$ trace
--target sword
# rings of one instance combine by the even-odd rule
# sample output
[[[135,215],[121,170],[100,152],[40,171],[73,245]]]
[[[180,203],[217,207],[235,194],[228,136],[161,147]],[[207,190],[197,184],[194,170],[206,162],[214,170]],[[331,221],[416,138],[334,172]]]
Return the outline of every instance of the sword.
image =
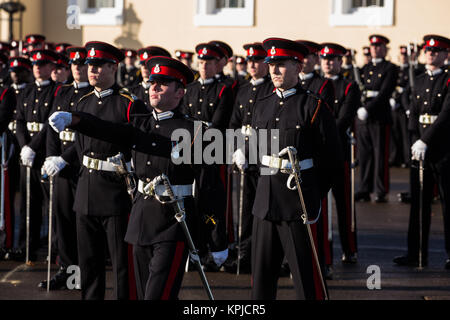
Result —
[[[327,209],[328,215],[328,240],[331,244],[333,239],[332,236],[332,211],[333,209],[332,204],[332,200],[333,194],[332,196],[332,191],[331,189],[328,193],[327,197],[327,201],[328,211]]]
[[[106,160],[111,163],[112,163],[115,168],[117,173],[121,176],[124,177],[127,187],[127,191],[131,198],[132,201],[134,197],[134,193],[136,189],[136,183],[131,170],[127,167],[124,156],[122,153],[118,153],[115,157],[110,157]]]
[[[184,202],[182,198],[176,198],[173,192],[172,187],[168,178],[164,173],[159,178],[164,185],[171,201],[169,202],[174,205],[175,213],[175,218],[181,226],[187,240],[189,249],[189,253],[190,257],[196,266],[200,276],[202,282],[209,299],[214,301],[214,298],[202,266],[201,264],[199,255],[193,241],[186,222],[186,215],[184,206]]]
[[[424,179],[424,175],[423,177],[424,171],[424,167],[423,160],[419,160],[419,182],[420,186],[419,205],[419,256],[419,263],[418,270],[422,270],[423,269],[422,254],[422,249],[423,251],[422,244],[422,225],[423,197]]]
[[[0,210],[0,233],[1,231],[2,233],[5,228],[5,175],[6,153],[6,133],[5,131],[2,135],[1,140],[1,167],[2,165],[1,172],[1,188],[0,193],[1,191]]]
[[[238,247],[237,268],[237,274],[239,277],[240,271],[241,249],[242,226],[243,214],[243,207],[244,187],[244,181],[245,175],[244,170],[240,170],[240,188],[239,209],[239,216],[238,237]]]
[[[31,168],[28,166],[26,166],[26,257],[25,262],[27,265],[31,265],[31,263],[29,260],[29,251],[30,231],[30,201],[31,193],[30,189],[31,179]]]
[[[50,185],[49,194],[49,212],[48,216],[49,222],[48,221],[49,226],[48,235],[48,257],[47,276],[47,292],[51,291],[50,290],[50,278],[51,258],[52,236],[52,228],[53,198],[54,177],[50,175],[49,180]]]
[[[351,146],[350,150],[351,156],[351,162],[350,166],[351,172],[351,232],[355,232],[355,223],[356,225],[355,217],[356,219],[355,210],[355,196],[354,198],[355,192],[355,172],[356,168],[355,151],[356,140],[354,136],[354,132],[349,129],[347,134],[349,134],[350,142]]]
[[[299,197],[303,213],[301,216],[303,222],[306,226],[310,243],[318,273],[320,278],[325,300],[329,300],[326,288],[324,278],[322,273],[316,248],[310,225],[318,220],[317,218],[314,222],[309,221],[307,212],[300,183],[300,169],[299,164],[296,157],[297,151],[294,147],[288,147],[279,152],[279,157],[284,156],[287,152],[291,166],[292,174],[295,180],[296,188],[298,192]]]

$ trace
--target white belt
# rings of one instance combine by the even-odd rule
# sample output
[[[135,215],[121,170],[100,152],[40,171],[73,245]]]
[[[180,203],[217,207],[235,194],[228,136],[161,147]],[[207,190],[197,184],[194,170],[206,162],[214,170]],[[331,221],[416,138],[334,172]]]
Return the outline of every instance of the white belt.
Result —
[[[110,162],[97,159],[91,158],[87,156],[83,156],[83,164],[86,168],[95,170],[99,171],[116,172],[116,169],[113,163]],[[129,162],[126,164],[128,168],[130,164]]]
[[[12,131],[16,131],[17,125],[17,124],[16,120],[14,120],[10,122],[8,126],[9,130]]]
[[[27,128],[28,132],[36,133],[41,131],[43,129],[44,125],[43,123],[31,122],[27,122]]]
[[[419,116],[419,123],[422,124],[433,124],[436,120],[438,116],[436,115],[432,115],[424,114]]]
[[[271,156],[263,155],[261,163],[265,166],[272,168],[285,170],[286,169],[292,169],[291,162],[290,164],[289,160]],[[313,161],[313,159],[309,158],[311,159],[306,159],[299,162],[300,168],[300,170],[306,170],[311,168],[314,166]]]
[[[241,131],[241,133],[245,136],[251,136],[252,134],[252,127],[249,125],[245,126],[242,126]]]
[[[75,132],[71,131],[61,131],[59,135],[59,137],[61,141],[70,142],[74,142],[75,140]]]
[[[369,90],[365,91],[365,94],[366,98],[373,98],[378,96],[379,95],[379,91],[378,91]]]
[[[156,185],[154,189],[149,192],[144,192],[144,188],[150,183],[139,180],[138,183],[138,191],[144,195],[153,196],[156,194],[158,196],[162,196],[169,197],[169,195],[164,185],[160,184]],[[191,196],[193,195],[192,190],[193,192],[192,184],[188,184],[190,185],[173,185],[171,186],[175,197],[178,198],[184,197]]]

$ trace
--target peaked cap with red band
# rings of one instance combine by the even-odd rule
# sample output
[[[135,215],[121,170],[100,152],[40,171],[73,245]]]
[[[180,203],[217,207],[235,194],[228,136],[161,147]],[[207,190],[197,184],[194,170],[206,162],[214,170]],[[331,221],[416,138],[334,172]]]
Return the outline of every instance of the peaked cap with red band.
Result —
[[[425,35],[423,39],[425,43],[424,44],[424,49],[427,49],[432,48],[439,51],[448,50],[450,49],[450,39],[447,38],[442,36],[436,35]]]
[[[56,64],[59,58],[59,54],[51,50],[41,49],[37,50],[34,50],[30,52],[30,58],[32,62],[33,65],[37,64],[41,64],[52,63]]]
[[[59,43],[55,45],[55,51],[58,53],[63,54],[67,54],[67,48],[71,47],[72,45],[68,43]]]
[[[136,57],[137,55],[137,51],[132,49],[122,49],[123,54],[124,52],[125,57]]]
[[[222,41],[214,40],[212,41],[209,42],[209,43],[214,45],[222,50],[223,53],[226,58],[230,58],[233,57],[233,51],[231,47],[226,43]]]
[[[296,40],[295,42],[299,43],[303,45],[309,50],[309,54],[314,54],[318,53],[321,49],[322,48],[321,45],[315,42],[310,41],[306,40]]]
[[[246,50],[247,54],[247,60],[260,60],[266,58],[267,54],[266,50],[264,48],[260,42],[256,42],[254,43],[246,44],[242,47]]]
[[[154,56],[162,56],[171,57],[171,54],[165,49],[161,47],[157,46],[150,46],[148,47],[139,49],[137,53],[139,57],[141,66],[142,65],[144,65],[146,60]]]
[[[69,68],[69,59],[65,56],[67,55],[59,53],[58,55],[59,55],[58,59],[56,63],[57,66],[61,68],[61,67],[68,68]]]
[[[247,63],[245,58],[241,56],[236,56],[236,64],[245,64]]]
[[[150,72],[150,76],[149,81],[155,80],[170,81],[177,81],[185,86],[190,83],[194,80],[194,75],[190,68],[178,60],[170,57],[162,56],[155,56],[146,60],[146,66]]]
[[[342,46],[336,43],[333,43],[330,42],[326,43],[322,43],[321,45],[322,47],[319,53],[320,57],[341,57],[345,56],[348,50]]]
[[[68,56],[69,56],[70,61],[68,62],[71,64],[84,64],[87,56],[87,52],[85,48],[83,47],[79,47],[71,46],[73,47],[68,47],[66,51]]]
[[[369,40],[371,45],[380,45],[382,44],[387,45],[390,41],[388,38],[382,35],[376,34],[374,34],[369,36]]]
[[[180,50],[176,50],[175,54],[177,58],[182,59],[192,59],[194,54],[193,52]]]
[[[94,41],[86,43],[85,48],[87,53],[86,64],[94,64],[113,63],[117,64],[125,59],[124,55],[121,50],[110,44],[103,42]]]
[[[32,65],[30,60],[28,58],[22,57],[16,57],[9,59],[8,63],[9,67],[9,70],[14,72],[18,70],[19,68],[23,68],[29,70],[33,69],[32,68]]]
[[[290,40],[281,38],[269,38],[263,41],[263,47],[267,53],[267,57],[265,58],[265,62],[268,63],[272,61],[281,60],[292,59],[301,62],[304,58],[309,52],[308,48],[304,45],[295,41]]]
[[[33,44],[45,42],[46,38],[44,35],[36,34],[30,34],[25,37],[25,40],[26,44],[31,45]]]
[[[215,45],[211,43],[201,43],[196,46],[195,50],[198,56],[198,59],[205,60],[209,60],[216,59],[220,60],[222,58],[226,57],[224,51],[225,50],[220,49],[220,47]]]

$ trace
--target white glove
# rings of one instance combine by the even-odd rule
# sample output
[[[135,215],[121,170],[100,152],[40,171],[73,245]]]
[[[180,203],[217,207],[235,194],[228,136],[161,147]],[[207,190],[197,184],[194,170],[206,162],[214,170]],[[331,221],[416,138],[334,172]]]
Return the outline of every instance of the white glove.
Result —
[[[424,160],[425,154],[427,149],[427,145],[421,140],[417,140],[412,146],[411,148],[412,154],[412,160],[418,160],[416,161]]]
[[[64,131],[66,127],[70,125],[72,121],[72,114],[68,112],[54,112],[49,118],[49,123],[52,128],[58,133]]]
[[[225,262],[228,257],[228,249],[223,250],[225,251],[215,252],[211,252],[211,254],[215,263],[219,267]]]
[[[246,169],[248,166],[248,164],[246,160],[244,152],[243,153],[242,149],[237,149],[233,154],[232,159],[233,163],[242,171]]]
[[[42,168],[45,174],[46,173],[50,176],[54,176],[62,170],[67,164],[67,162],[61,157],[47,157]]]
[[[368,116],[368,112],[367,111],[364,107],[360,107],[357,111],[357,115],[359,120],[363,121],[367,120]]]
[[[392,111],[396,111],[394,110],[398,109],[399,105],[395,100],[394,98],[390,98],[389,102],[390,102],[391,107]]]
[[[407,117],[408,119],[410,115],[410,110],[406,110],[405,113]]]
[[[31,167],[33,166],[34,159],[36,155],[35,151],[29,147],[28,146],[24,146],[21,150],[20,157],[21,157],[21,161],[24,166]]]

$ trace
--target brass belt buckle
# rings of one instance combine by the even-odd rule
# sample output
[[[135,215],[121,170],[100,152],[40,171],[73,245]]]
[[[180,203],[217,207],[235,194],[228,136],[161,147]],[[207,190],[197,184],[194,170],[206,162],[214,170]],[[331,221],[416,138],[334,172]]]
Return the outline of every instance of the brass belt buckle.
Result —
[[[100,162],[99,161],[101,160],[96,159],[88,158],[88,166],[90,169],[99,170],[99,166]]]
[[[280,167],[281,169],[282,159],[280,158],[270,157],[269,166],[270,167],[279,169]]]

